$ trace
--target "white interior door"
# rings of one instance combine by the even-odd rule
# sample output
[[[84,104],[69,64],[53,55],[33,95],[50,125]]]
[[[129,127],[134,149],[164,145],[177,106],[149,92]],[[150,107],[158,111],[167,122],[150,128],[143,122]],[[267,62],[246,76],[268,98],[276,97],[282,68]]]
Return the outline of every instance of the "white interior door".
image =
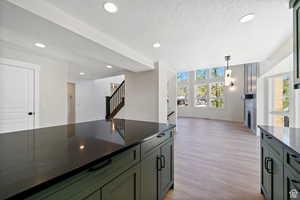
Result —
[[[0,63],[0,133],[10,132],[20,130],[33,129],[34,127],[34,70]]]

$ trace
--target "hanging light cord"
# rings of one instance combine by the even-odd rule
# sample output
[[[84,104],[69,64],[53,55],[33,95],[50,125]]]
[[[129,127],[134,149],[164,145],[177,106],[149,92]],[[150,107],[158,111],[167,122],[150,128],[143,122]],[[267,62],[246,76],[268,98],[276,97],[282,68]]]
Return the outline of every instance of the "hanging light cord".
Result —
[[[229,56],[225,56],[225,59],[227,63],[227,69],[228,71],[229,67],[230,56],[228,55]]]

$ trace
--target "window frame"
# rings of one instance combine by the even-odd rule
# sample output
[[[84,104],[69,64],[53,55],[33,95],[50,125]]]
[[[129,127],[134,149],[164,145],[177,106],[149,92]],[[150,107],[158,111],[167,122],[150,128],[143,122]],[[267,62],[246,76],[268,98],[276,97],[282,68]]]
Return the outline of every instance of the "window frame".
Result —
[[[291,111],[290,113],[291,107],[291,100],[292,96],[291,92],[292,78],[290,73],[281,73],[279,74],[278,74],[268,77],[269,93],[269,109],[268,116],[269,114],[268,120],[269,118],[269,124],[274,125],[274,117],[276,116],[280,116],[284,118],[285,116],[289,118],[290,124],[291,122]],[[283,97],[284,97],[288,96],[289,100],[289,104],[288,109],[287,111],[281,110],[283,111],[278,111],[274,110],[275,105],[274,96],[275,90],[273,80],[274,82],[274,78],[276,78],[281,77],[284,81],[284,76],[288,76],[289,85],[288,88],[289,88],[288,95],[284,95],[283,93]],[[282,102],[283,104],[283,100],[282,98]],[[291,126],[291,124],[288,125]]]
[[[219,109],[217,110],[224,109],[226,104],[225,95],[225,89],[226,91],[225,84],[225,66],[220,66],[218,67],[211,68],[199,69],[194,71],[195,74],[194,79],[192,85],[194,92],[193,98],[192,101],[192,105],[197,108],[214,109]],[[202,106],[196,105],[197,97],[197,87],[202,85],[207,85],[208,87],[208,95],[206,98],[208,102],[208,105],[206,106]],[[215,84],[213,83],[222,84],[224,88],[224,90],[221,96],[219,97],[213,97],[211,96],[212,84]],[[208,78],[203,80],[197,80],[197,71],[199,70],[208,70]],[[224,76],[220,77],[212,77],[211,74],[213,69],[215,69],[216,68],[223,68],[224,72]],[[223,99],[223,106],[221,107],[215,107],[211,105],[211,100],[213,100],[214,99]]]

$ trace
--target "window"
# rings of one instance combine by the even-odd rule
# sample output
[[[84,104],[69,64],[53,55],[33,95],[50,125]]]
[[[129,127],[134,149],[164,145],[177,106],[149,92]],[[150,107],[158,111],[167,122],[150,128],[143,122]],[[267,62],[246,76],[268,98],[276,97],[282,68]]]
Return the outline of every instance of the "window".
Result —
[[[180,106],[188,106],[188,88],[187,86],[185,87],[179,87],[177,91],[177,105]]]
[[[209,71],[208,69],[200,69],[196,71],[196,80],[207,80],[208,79]]]
[[[215,83],[211,83],[210,86],[210,106],[216,108],[223,108],[224,106],[224,83],[222,82],[217,82]]]
[[[284,127],[289,127],[289,88],[290,86],[289,81],[289,77],[286,73],[285,75],[276,76],[271,78],[270,80],[271,90],[272,95],[271,96],[271,110],[270,115],[271,123],[273,126]]]
[[[219,78],[223,78],[225,74],[225,67],[215,67],[217,68],[213,68],[209,71],[211,72],[210,74],[212,79]]]
[[[224,108],[224,89],[225,89],[224,85],[225,67],[223,66],[219,67],[207,69],[199,69],[195,71],[194,80],[189,77],[189,72],[181,72],[177,74],[178,89],[177,94],[177,106],[187,106],[191,102],[196,107]],[[194,97],[189,97],[189,92],[188,90],[191,84],[194,88]],[[185,82],[186,80],[190,80],[190,83]]]
[[[211,83],[200,85],[196,85],[195,88],[195,106],[198,107],[205,107],[209,106],[213,108],[223,108],[224,106],[224,82],[213,82],[215,83]]]
[[[188,72],[180,72],[178,73],[177,74],[177,82],[185,81],[188,80],[189,76]]]
[[[195,106],[200,107],[207,107],[208,105],[209,88],[208,85],[197,85],[195,88]]]

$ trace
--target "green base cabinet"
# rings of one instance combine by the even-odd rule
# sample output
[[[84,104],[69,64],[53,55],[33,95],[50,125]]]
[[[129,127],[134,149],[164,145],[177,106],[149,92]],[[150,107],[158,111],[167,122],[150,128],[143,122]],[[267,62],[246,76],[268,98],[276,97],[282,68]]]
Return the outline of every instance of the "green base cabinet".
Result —
[[[168,191],[173,187],[174,181],[174,161],[173,137],[157,147],[145,156],[141,163],[141,200],[162,200]]]
[[[261,190],[266,200],[300,200],[300,154],[291,149],[276,138],[272,135],[262,130],[261,135]]]
[[[272,174],[273,178],[272,182],[273,190],[272,192],[273,198],[271,199],[276,200],[282,200],[283,198],[283,161],[275,155],[274,155],[273,151],[271,151],[272,167]]]
[[[165,195],[169,190],[171,188],[174,182],[173,176],[174,178],[173,172],[174,174],[173,159],[173,142],[171,139],[170,141],[162,145],[160,149],[161,153],[161,157],[162,163],[161,169],[159,170],[158,177],[159,198],[160,200],[164,198]]]
[[[101,200],[101,192],[99,191],[96,192],[87,197],[85,200]]]
[[[102,196],[101,200],[139,200],[140,198],[140,170],[139,165],[136,166],[130,169],[103,187],[101,193],[102,193],[101,197]]]
[[[142,161],[140,167],[141,165],[141,199],[144,200],[157,200],[158,198],[158,171],[160,162],[159,157],[160,159],[160,148],[157,148],[145,158]]]
[[[268,134],[263,132],[261,135],[261,189],[264,195],[266,200],[283,200],[284,189],[284,185],[283,181],[284,177],[283,175],[284,171],[283,156],[283,146],[277,142],[275,138],[274,138]]]
[[[59,182],[44,190],[34,194],[25,200],[55,200],[59,199],[70,200],[162,200],[167,192],[174,185],[174,162],[173,131],[167,131],[141,144],[135,146],[104,161],[99,163],[91,168]]]
[[[268,145],[266,145],[263,141],[261,144],[261,187],[264,195],[267,200],[271,200],[272,198],[272,176],[270,172],[268,170],[267,161],[269,158],[269,152]]]

